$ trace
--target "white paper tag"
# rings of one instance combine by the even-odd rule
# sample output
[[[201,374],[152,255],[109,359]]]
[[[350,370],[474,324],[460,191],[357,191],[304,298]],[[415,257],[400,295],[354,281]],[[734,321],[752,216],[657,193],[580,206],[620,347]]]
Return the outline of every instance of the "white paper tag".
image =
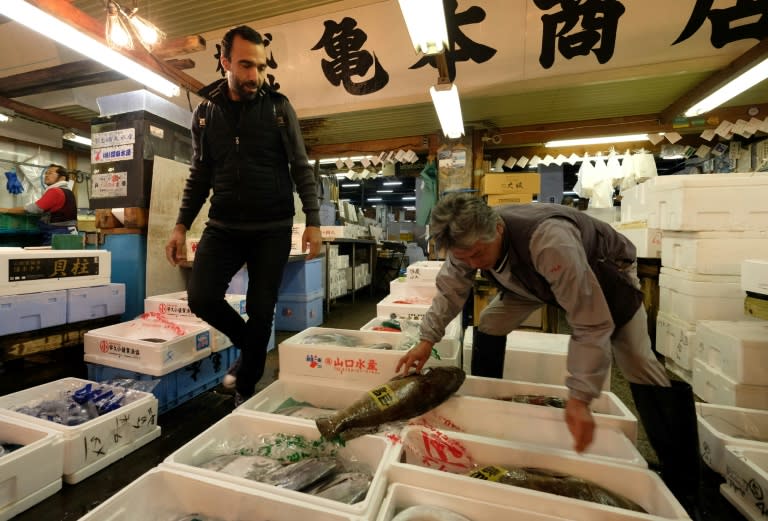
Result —
[[[734,124],[730,131],[733,132],[733,133],[744,136],[745,131],[747,123],[748,122],[742,119],[738,119]]]
[[[345,164],[341,159],[337,159],[335,163],[337,169],[341,170]]]
[[[664,136],[669,142],[673,144],[682,139],[682,137],[679,133],[675,132],[666,132]]]
[[[553,163],[554,161],[554,157],[548,154],[547,154],[540,162],[545,165],[548,165]]]
[[[726,137],[733,127],[733,123],[732,123],[724,119],[720,124],[715,130],[715,134],[719,135],[722,137]]]
[[[657,133],[650,133],[652,134],[648,134],[648,139],[653,145],[657,145],[663,140],[665,136],[663,134]]]
[[[559,166],[561,166],[565,161],[566,163],[567,159],[563,154],[559,154],[554,160],[554,163]]]
[[[517,162],[517,161],[516,157],[511,156],[504,162],[504,166],[510,169],[514,167]]]
[[[403,161],[405,157],[405,152],[401,149],[400,149],[396,152],[395,157],[396,161],[400,162],[404,162]]]
[[[696,156],[700,158],[706,158],[709,153],[711,149],[709,146],[703,144],[698,147],[698,148],[695,153]]]
[[[498,171],[502,171],[505,161],[503,158],[497,158],[494,165],[493,169]]]
[[[542,161],[542,160],[538,155],[534,155],[531,159],[528,165],[528,166],[533,167],[537,167]],[[550,157],[552,156],[547,156]]]
[[[752,117],[746,125],[745,129],[752,134],[758,133],[763,122],[762,120]]]
[[[529,159],[525,156],[523,156],[517,160],[517,165],[521,167],[521,168],[525,168],[528,163],[529,163]]]
[[[365,169],[366,168],[372,163],[368,157],[364,157],[361,161],[361,163]]]
[[[711,141],[715,136],[715,130],[713,129],[705,129],[700,135],[701,138],[707,141]]]
[[[730,159],[738,159],[741,151],[741,143],[738,141],[730,141],[728,153]]]
[[[352,169],[355,163],[355,161],[350,158],[346,158],[348,159],[344,160],[344,164],[348,167],[346,168]]]
[[[766,133],[768,133],[768,117],[766,117],[761,124],[759,128],[760,131]]]

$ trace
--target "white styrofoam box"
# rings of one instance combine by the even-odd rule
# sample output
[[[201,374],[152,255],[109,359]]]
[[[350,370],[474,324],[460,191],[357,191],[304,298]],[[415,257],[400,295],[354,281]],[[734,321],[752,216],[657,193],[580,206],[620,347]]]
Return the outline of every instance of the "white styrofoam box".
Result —
[[[662,239],[662,262],[664,266],[680,270],[712,275],[732,275],[737,276],[741,273],[741,262],[752,256],[768,257],[768,230],[744,231],[701,232],[689,232],[666,230]]]
[[[157,423],[158,399],[150,393],[133,391],[127,395],[121,407],[77,426],[67,426],[14,411],[19,407],[32,405],[41,401],[57,399],[78,389],[89,383],[97,386],[102,384],[76,378],[64,378],[0,397],[0,409],[7,415],[60,433],[64,441],[64,454],[63,471],[64,481],[71,484],[76,483],[102,469],[159,436],[161,430]]]
[[[662,258],[662,234],[661,230],[648,228],[646,222],[634,222],[630,223],[614,223],[613,228],[630,240],[635,247],[637,257],[646,258]]]
[[[654,201],[649,211],[647,220],[649,227],[665,230],[698,231],[768,230],[768,211],[764,202],[768,197],[768,175],[761,173],[741,173],[737,174],[675,175],[660,176],[656,179]]]
[[[700,359],[695,359],[693,366],[693,390],[702,400],[712,403],[740,407],[760,409],[768,409],[768,386],[763,386],[740,384],[730,378]]]
[[[113,283],[109,285],[67,289],[67,322],[69,323],[122,314],[125,312],[125,283]]]
[[[742,262],[741,267],[741,273],[740,286],[743,291],[763,295],[768,295],[768,260],[756,259],[747,259]]]
[[[696,332],[697,351],[705,354],[707,363],[735,382],[740,384],[761,385],[768,385],[768,321],[698,321]]]
[[[764,517],[757,517],[753,516],[751,505],[747,503],[746,498],[736,491],[726,483],[721,483],[719,487],[721,495],[743,515],[746,520],[753,521],[761,521]]]
[[[409,265],[407,268],[407,272],[406,276],[408,280],[429,280],[434,281],[442,266],[444,261],[419,261]]]
[[[0,442],[23,445],[15,451],[0,456],[0,521],[6,521],[35,504],[61,489],[64,452],[64,440],[60,434],[55,431],[5,415],[0,411]]]
[[[671,358],[665,358],[664,363],[666,369],[670,372],[677,376],[682,380],[692,386],[693,384],[693,369],[685,369],[680,366]]]
[[[696,402],[698,432],[701,457],[708,466],[721,475],[725,475],[725,446],[732,446],[768,449],[768,411]]]
[[[507,339],[503,378],[510,380],[550,384],[562,385],[569,374],[567,367],[567,357],[570,335],[516,330],[507,335]],[[464,335],[462,360],[464,371],[471,374],[471,367],[473,340],[473,327],[469,326]],[[603,390],[610,390],[610,367],[603,385]]]
[[[187,295],[186,291],[177,292],[152,296],[145,298],[144,307],[144,312],[158,312],[170,317],[199,319],[189,308]],[[225,300],[230,306],[242,316],[246,316],[246,294],[225,294]]]
[[[556,517],[533,512],[508,501],[496,504],[482,501],[477,501],[469,497],[440,492],[440,481],[435,481],[428,489],[395,483],[391,485],[383,502],[376,521],[390,521],[400,512],[410,507],[419,506],[427,506],[445,509],[475,521],[494,521],[503,520],[526,521],[564,521],[564,518]]]
[[[692,370],[693,360],[696,348],[696,324],[681,319],[671,313],[658,310],[656,324],[656,351],[671,359],[683,369]]]
[[[89,286],[97,286],[109,284],[111,275],[111,253],[106,250],[62,250],[40,249],[2,249],[0,253],[0,296],[14,295]]]
[[[589,521],[689,519],[685,511],[656,473],[640,467],[593,460],[576,455],[568,455],[541,448],[461,433],[441,433],[437,436],[426,436],[423,428],[410,426],[402,431],[402,445],[390,454],[389,477],[391,482],[423,487],[438,480],[445,493],[480,501],[526,507],[533,511],[575,521]],[[646,510],[646,514],[471,477],[465,474],[475,469],[466,465],[469,461],[481,467],[488,465],[504,468],[517,467],[534,467],[552,470],[588,480],[631,500]],[[443,471],[436,468],[450,469],[456,472]]]
[[[0,336],[10,334],[28,331],[32,331],[67,323],[67,297],[66,290],[55,290],[9,296],[0,296],[0,313],[3,317],[0,321]]]
[[[374,385],[388,380],[395,376],[397,363],[406,352],[397,348],[405,336],[400,333],[350,330],[315,327],[311,327],[283,341],[279,346],[278,352],[281,375],[303,375],[307,376],[364,380]],[[390,350],[361,347],[345,347],[329,343],[317,344],[303,343],[307,336],[340,334],[358,339],[361,346],[385,343],[392,345],[394,349]],[[436,345],[440,359],[431,356],[425,366],[460,366],[460,350],[457,344]]]
[[[209,326],[203,323],[160,321],[140,319],[133,320],[92,330],[84,334],[84,349],[86,361],[157,376],[165,375],[185,365],[209,356],[211,352],[211,336]]]
[[[732,494],[723,494],[727,499],[750,520],[758,521],[766,518],[765,493],[768,489],[768,447],[760,449],[732,446],[725,446],[725,482],[721,487],[727,487]],[[734,497],[739,498],[736,503],[730,499]]]
[[[431,306],[432,298],[421,297],[417,296],[399,296],[390,294],[377,303],[377,316],[389,316],[394,315],[397,319],[416,320],[422,320]]]
[[[744,318],[744,295],[739,286],[739,277],[730,275],[703,275],[674,269],[663,266],[660,271],[659,282],[660,293],[659,298],[659,310],[673,314],[685,321],[692,322],[699,320],[738,320]]]
[[[649,213],[655,202],[655,182],[657,178],[654,177],[634,186],[621,190],[621,205],[620,209],[621,217],[621,222],[629,222],[646,221]]]
[[[384,437],[367,435],[351,440],[338,450],[338,457],[345,461],[354,461],[368,467],[373,477],[368,493],[362,501],[351,505],[226,474],[198,467],[210,457],[210,448],[222,443],[227,443],[233,447],[241,445],[244,439],[257,439],[260,434],[281,433],[292,435],[301,435],[312,441],[320,438],[320,433],[314,425],[280,416],[261,416],[236,412],[222,419],[167,457],[162,464],[215,480],[240,485],[259,493],[265,492],[298,501],[317,505],[324,508],[369,517],[377,512],[386,489],[385,463],[394,446]]]
[[[324,521],[355,521],[355,516],[336,512],[264,492],[255,493],[252,489],[232,483],[226,483],[162,465],[150,470],[81,518],[80,521],[131,521],[139,519],[180,519],[181,515],[194,513],[204,518],[227,519],[268,519],[276,521],[293,521],[298,519]]]
[[[429,280],[409,279],[400,277],[390,281],[389,295],[404,297],[413,296],[433,299],[437,293],[437,288],[434,280]]]
[[[557,385],[536,383],[471,376],[468,375],[456,394],[498,400],[504,400],[508,407],[517,414],[535,418],[563,420],[563,411],[557,408],[540,406],[509,401],[516,395],[538,395],[551,396],[567,399],[569,395],[569,389],[563,385]],[[600,396],[593,400],[590,405],[595,423],[619,430],[633,443],[637,442],[637,418],[613,392],[603,391]]]
[[[461,321],[461,315],[457,315],[458,316],[446,326],[445,333],[442,340],[435,344],[434,348],[440,353],[446,352],[449,353],[460,353],[463,331]],[[387,317],[378,317],[373,319],[360,328],[361,331],[374,331],[374,327],[380,326],[385,321],[390,319]]]

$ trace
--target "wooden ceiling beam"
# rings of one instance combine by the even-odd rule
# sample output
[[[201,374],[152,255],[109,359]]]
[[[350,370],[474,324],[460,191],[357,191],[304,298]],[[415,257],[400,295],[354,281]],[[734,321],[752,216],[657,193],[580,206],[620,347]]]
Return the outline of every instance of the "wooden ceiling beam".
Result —
[[[660,118],[663,123],[670,124],[679,116],[683,115],[686,110],[701,100],[754,66],[768,58],[768,38],[755,45],[722,69],[714,73],[692,89],[677,99],[660,113]]]
[[[11,109],[18,115],[64,129],[72,129],[77,130],[86,135],[90,135],[91,129],[90,123],[83,122],[43,109],[0,96],[0,106]]]

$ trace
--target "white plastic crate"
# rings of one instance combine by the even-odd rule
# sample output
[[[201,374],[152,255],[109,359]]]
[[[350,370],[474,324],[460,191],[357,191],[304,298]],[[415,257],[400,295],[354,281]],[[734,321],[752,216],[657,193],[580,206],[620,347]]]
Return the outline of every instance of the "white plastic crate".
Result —
[[[681,319],[690,322],[695,322],[699,320],[736,320],[743,319],[744,294],[739,286],[739,277],[731,275],[703,275],[662,267],[660,271],[659,282],[660,293],[659,300],[659,310],[676,315]]]
[[[92,330],[84,334],[84,349],[86,361],[158,376],[167,374],[189,363],[205,358],[211,354],[211,337],[209,326],[200,323],[159,321],[153,324],[141,319],[134,320]]]
[[[67,323],[67,295],[65,290],[57,290],[8,296],[0,296],[0,336],[22,332],[33,331]]]
[[[97,286],[109,284],[111,275],[111,252],[104,250],[34,250],[10,248],[0,250],[0,296],[14,295],[89,286]]]
[[[567,367],[567,359],[569,335],[516,330],[510,333],[507,339],[503,378],[507,380],[511,380],[558,385],[562,385],[569,374]],[[467,374],[471,373],[472,350],[473,344],[473,327],[469,326],[466,330],[464,335],[462,360],[464,369]],[[603,385],[603,390],[610,390],[610,367]]]
[[[71,323],[122,314],[125,312],[125,283],[114,283],[109,285],[67,289],[67,322]]]
[[[435,344],[434,348],[438,350],[438,353],[460,353],[463,331],[461,324],[461,315],[456,315],[458,316],[446,326],[445,334],[442,340]],[[388,317],[378,317],[373,319],[360,328],[361,331],[374,331],[374,327],[380,326],[384,321],[388,320]]]
[[[698,231],[768,230],[768,212],[764,203],[768,197],[768,175],[761,173],[660,176],[655,180],[654,195],[647,219],[649,227],[665,230]]]
[[[743,231],[701,232],[686,232],[666,230],[662,239],[662,261],[664,266],[680,270],[711,275],[732,275],[736,276],[740,275],[742,261],[753,256],[768,258],[768,230]]]
[[[696,406],[698,431],[701,457],[708,466],[721,475],[725,475],[725,446],[732,446],[768,449],[768,411],[697,402]]]
[[[740,286],[743,291],[761,295],[768,296],[768,260],[756,259],[749,259],[743,261],[741,265],[741,271]]]
[[[432,298],[416,296],[399,296],[390,294],[377,303],[377,316],[393,316],[398,319],[407,320],[422,320],[431,306]]]
[[[390,295],[403,297],[412,296],[433,299],[437,293],[437,289],[434,280],[429,280],[409,279],[401,277],[391,280],[389,293]]]
[[[693,390],[702,400],[716,404],[759,409],[768,409],[768,386],[747,385],[738,383],[703,361],[695,358],[693,366]]]
[[[505,400],[506,406],[517,414],[537,418],[563,420],[563,411],[559,409],[507,401],[514,396],[527,394],[551,396],[567,399],[569,391],[564,385],[556,385],[467,376],[461,388],[456,393],[460,395],[477,397],[496,400]],[[634,444],[637,440],[637,419],[616,394],[608,391],[603,391],[600,396],[593,400],[590,405],[596,424],[620,430]]]
[[[405,336],[400,333],[350,330],[315,327],[311,327],[283,341],[280,345],[278,351],[281,375],[300,375],[316,377],[354,379],[366,381],[373,385],[386,381],[395,376],[397,363],[406,351],[397,349]],[[325,335],[340,334],[358,339],[361,346],[387,343],[393,346],[393,350],[375,349],[364,347],[347,347],[330,344],[305,344],[303,340],[312,335]],[[436,345],[440,359],[431,356],[427,362],[426,366],[449,366],[460,367],[460,350],[457,344]]]
[[[74,391],[89,383],[99,385],[98,383],[75,378],[65,378],[0,397],[0,408],[7,415],[60,433],[64,441],[64,452],[63,473],[64,481],[71,484],[81,481],[159,436],[161,430],[157,423],[158,400],[150,393],[134,391],[129,401],[113,411],[76,426],[66,426],[17,412],[14,409],[44,400],[57,399],[66,393]]]
[[[251,489],[256,493],[266,492],[299,502],[316,505],[324,508],[366,517],[370,517],[377,512],[386,489],[385,463],[392,448],[391,442],[383,437],[366,435],[347,442],[345,446],[339,448],[339,458],[355,461],[369,467],[373,477],[367,496],[361,501],[351,505],[230,475],[195,466],[207,461],[210,447],[221,442],[228,442],[236,446],[249,437],[255,438],[262,434],[279,433],[302,435],[311,440],[319,439],[320,433],[314,425],[281,417],[268,417],[236,412],[225,417],[166,458],[162,464],[224,483],[231,483]]]
[[[469,497],[445,493],[440,491],[441,485],[440,481],[435,481],[429,489],[396,483],[391,485],[383,502],[376,521],[390,521],[401,511],[414,506],[427,506],[445,509],[475,521],[498,521],[502,520],[527,521],[564,521],[564,518],[550,516],[525,509],[528,503],[506,500],[496,504],[483,501],[478,501]]]
[[[697,350],[705,356],[708,364],[736,383],[763,386],[768,385],[768,321],[701,321],[697,322],[696,336]]]
[[[64,452],[64,440],[60,434],[55,431],[32,424],[11,416],[6,416],[0,411],[0,441],[24,446],[12,452],[0,456],[0,521],[6,521],[61,489]]]
[[[662,258],[662,234],[661,230],[657,229],[648,228],[647,223],[643,222],[617,223],[612,224],[614,228],[632,242],[636,249],[636,256],[642,258]]]
[[[692,370],[693,360],[696,348],[696,324],[681,319],[669,312],[659,311],[657,315],[656,326],[656,350],[685,370]]]
[[[761,521],[766,517],[765,493],[768,489],[768,448],[761,449],[731,446],[725,446],[725,482],[721,487],[726,487],[731,494],[723,494],[729,501],[749,519],[753,521]]]
[[[80,521],[132,521],[140,519],[176,519],[185,514],[194,514],[219,519],[269,519],[275,521],[292,521],[300,519],[316,521],[356,521],[356,517],[260,491],[256,494],[252,489],[231,483],[225,483],[162,465],[147,472],[80,519]]]
[[[403,429],[401,451],[392,451],[389,472],[390,482],[425,487],[438,481],[445,493],[480,501],[524,506],[533,511],[574,521],[612,521],[678,519],[688,519],[687,514],[656,473],[639,467],[592,460],[576,455],[564,455],[550,450],[495,440],[462,433],[442,433],[450,439],[443,448],[437,447],[433,437],[428,440],[423,437],[423,428],[409,427]],[[645,514],[475,478],[463,475],[472,469],[462,468],[468,455],[477,466],[492,465],[499,467],[535,467],[549,469],[589,480],[635,502],[646,510]],[[437,470],[436,468],[456,469],[463,474]]]
[[[419,261],[409,265],[406,271],[407,275],[406,276],[408,280],[425,280],[434,281],[441,268],[444,261]]]

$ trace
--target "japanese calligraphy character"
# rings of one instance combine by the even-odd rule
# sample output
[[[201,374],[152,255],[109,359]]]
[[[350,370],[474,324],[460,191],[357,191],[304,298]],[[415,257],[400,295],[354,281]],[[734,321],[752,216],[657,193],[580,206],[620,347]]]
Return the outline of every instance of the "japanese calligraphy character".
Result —
[[[326,53],[332,60],[321,60],[322,69],[327,80],[334,86],[342,85],[347,92],[353,95],[363,95],[375,92],[386,86],[389,80],[389,74],[381,65],[376,55],[362,49],[363,45],[367,39],[367,34],[361,29],[356,27],[357,21],[349,17],[344,17],[340,23],[330,20],[324,21],[325,29],[324,34],[312,50],[324,49]],[[353,81],[352,77],[365,77],[369,71],[373,65],[373,75],[369,78],[360,82]]]
[[[78,258],[73,261],[72,267],[70,271],[72,275],[84,275],[89,273],[89,260],[84,258]]]
[[[764,0],[737,0],[735,6],[721,9],[711,9],[715,0],[697,0],[690,18],[682,32],[673,43],[673,45],[680,43],[691,37],[703,24],[708,17],[711,22],[712,30],[710,40],[713,46],[718,49],[734,41],[751,38],[762,40],[768,36],[768,3]],[[738,23],[744,20],[758,16],[758,18],[750,23]]]
[[[486,13],[481,7],[472,6],[465,11],[457,14],[458,0],[443,0],[444,6],[449,44],[445,53],[450,81],[454,82],[456,75],[456,63],[471,60],[476,63],[483,63],[491,59],[498,52],[493,48],[473,41],[462,32],[460,27],[464,25],[479,23],[485,19]],[[408,69],[418,69],[428,64],[437,69],[435,56],[424,56]],[[412,278],[419,278],[418,273]]]
[[[549,68],[553,65],[555,56],[555,43],[560,54],[569,60],[576,56],[587,56],[590,51],[594,53],[600,64],[606,63],[613,56],[619,19],[626,10],[619,0],[533,0],[537,7],[546,12],[559,3],[561,11],[551,14],[545,14],[541,16],[543,26],[542,47],[539,62],[545,68]],[[580,23],[581,30],[570,32]]]
[[[49,276],[53,277],[57,276],[66,277],[67,259],[56,259],[53,264],[54,266],[54,272]]]

